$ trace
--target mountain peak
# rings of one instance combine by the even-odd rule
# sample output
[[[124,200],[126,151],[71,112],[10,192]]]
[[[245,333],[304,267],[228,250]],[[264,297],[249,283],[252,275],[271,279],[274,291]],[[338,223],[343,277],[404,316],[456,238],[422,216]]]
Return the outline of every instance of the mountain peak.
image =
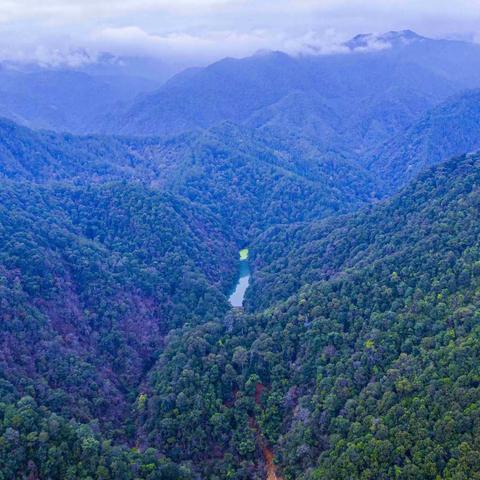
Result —
[[[425,39],[425,38],[412,31],[413,30],[408,30],[395,31],[391,31],[381,34],[370,33],[357,35],[345,44],[346,46],[352,50],[379,50],[387,48],[411,44],[411,43]]]
[[[390,31],[378,37],[386,41],[400,41],[409,43],[415,41],[423,40],[425,37],[419,35],[413,31],[406,29],[408,30],[394,31]]]

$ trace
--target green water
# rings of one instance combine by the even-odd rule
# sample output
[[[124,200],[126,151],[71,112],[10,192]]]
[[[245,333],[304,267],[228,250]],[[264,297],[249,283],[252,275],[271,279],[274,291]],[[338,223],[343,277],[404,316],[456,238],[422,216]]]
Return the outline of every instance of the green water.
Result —
[[[250,277],[250,268],[248,258],[249,253],[248,249],[242,249],[239,253],[239,275],[237,283],[233,292],[230,296],[229,299],[230,304],[234,307],[242,307],[246,291],[249,285]]]

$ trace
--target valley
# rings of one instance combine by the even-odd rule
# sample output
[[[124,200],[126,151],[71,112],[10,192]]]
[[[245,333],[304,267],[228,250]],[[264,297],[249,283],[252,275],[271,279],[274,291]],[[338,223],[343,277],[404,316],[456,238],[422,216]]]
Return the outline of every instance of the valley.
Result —
[[[0,480],[412,480],[477,480],[480,472],[480,172],[479,45],[463,41],[431,39],[406,30],[374,37],[389,47],[369,50],[370,36],[359,35],[343,46],[342,53],[295,55],[272,51],[239,59],[229,58],[176,74],[165,82],[131,75],[143,62],[97,66],[119,75],[113,78],[86,72],[0,70],[0,86],[5,93],[0,122]],[[43,79],[37,93],[30,87]]]

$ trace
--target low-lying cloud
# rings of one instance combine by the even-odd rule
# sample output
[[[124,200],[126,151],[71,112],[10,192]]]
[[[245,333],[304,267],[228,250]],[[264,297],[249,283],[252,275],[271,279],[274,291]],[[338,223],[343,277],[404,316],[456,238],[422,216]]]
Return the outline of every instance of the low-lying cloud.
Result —
[[[318,54],[347,53],[352,49],[345,46],[345,41],[358,33],[380,32],[410,28],[428,36],[450,36],[454,34],[473,38],[479,30],[480,10],[477,0],[423,0],[265,0],[41,0],[0,0],[0,59],[37,62],[46,65],[77,65],[94,61],[100,52],[109,51],[119,56],[128,55],[152,56],[164,59],[180,57],[192,64],[203,64],[224,56],[247,56],[259,50],[280,50],[293,54],[314,53]],[[373,35],[357,51],[388,48],[390,44]]]
[[[61,66],[78,67],[96,61],[103,52],[108,52],[119,57],[126,56],[137,56],[152,57],[167,60],[178,60],[189,63],[204,64],[227,56],[239,58],[263,51],[279,50],[292,55],[316,55],[345,54],[353,52],[366,52],[380,50],[391,47],[389,43],[379,39],[374,35],[369,36],[361,46],[347,46],[345,38],[331,29],[324,32],[309,31],[299,36],[290,36],[276,32],[257,30],[250,32],[220,31],[205,32],[198,34],[175,32],[163,35],[150,34],[136,26],[118,28],[110,27],[95,31],[82,41],[82,47],[77,46],[66,38],[57,47],[55,42],[49,42],[44,45],[31,46],[15,49],[0,49],[0,59],[28,63],[37,63],[43,66],[56,67]]]
[[[343,43],[343,39],[332,30],[328,30],[322,33],[309,31],[299,36],[291,36],[277,32],[257,29],[249,32],[225,31],[209,31],[198,34],[186,33],[171,33],[164,35],[150,34],[135,26],[117,28],[107,28],[92,34],[91,43],[114,53],[143,54],[164,57],[176,57],[181,56],[211,59],[227,56],[239,57],[248,55],[260,50],[280,50],[294,55],[298,54],[319,53],[338,53],[347,52],[348,48]]]

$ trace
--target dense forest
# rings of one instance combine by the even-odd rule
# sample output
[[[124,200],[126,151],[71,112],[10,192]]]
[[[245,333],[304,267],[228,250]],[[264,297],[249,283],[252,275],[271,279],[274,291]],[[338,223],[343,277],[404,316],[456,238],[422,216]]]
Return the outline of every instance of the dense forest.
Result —
[[[176,75],[156,91],[133,98],[151,80],[128,75],[113,81],[98,75],[0,71],[0,85],[10,97],[0,108],[24,125],[47,126],[57,131],[37,130],[0,118],[0,480],[224,480],[392,480],[480,480],[480,222],[480,162],[479,127],[480,48],[465,42],[431,40],[407,31],[385,34],[392,48],[361,54],[369,36],[357,36],[346,45],[350,54],[293,57],[279,52],[261,53],[241,60],[229,59]],[[250,283],[242,308],[234,308],[227,302],[238,277],[239,249],[249,248]],[[91,96],[91,107],[61,103]],[[69,99],[68,78],[82,89]],[[32,93],[31,105],[21,102],[24,89]],[[30,86],[43,78],[37,99]],[[62,122],[61,108],[72,109]]]
[[[458,158],[426,174],[392,201],[341,221],[342,226],[326,225],[321,245],[314,247],[316,254],[327,266],[328,275],[313,266],[302,286],[293,286],[287,301],[283,291],[269,299],[270,307],[250,308],[248,313],[230,313],[221,321],[170,333],[165,351],[150,375],[151,393],[141,416],[143,441],[159,444],[176,460],[196,459],[204,468],[205,478],[257,478],[255,466],[260,433],[273,446],[285,478],[475,478],[478,473],[474,442],[478,434],[478,289],[480,284],[479,209],[480,157]],[[280,285],[317,240],[308,227],[302,241],[307,246],[277,278]],[[359,251],[346,263],[345,252]],[[261,286],[258,291],[270,291],[270,287]]]

